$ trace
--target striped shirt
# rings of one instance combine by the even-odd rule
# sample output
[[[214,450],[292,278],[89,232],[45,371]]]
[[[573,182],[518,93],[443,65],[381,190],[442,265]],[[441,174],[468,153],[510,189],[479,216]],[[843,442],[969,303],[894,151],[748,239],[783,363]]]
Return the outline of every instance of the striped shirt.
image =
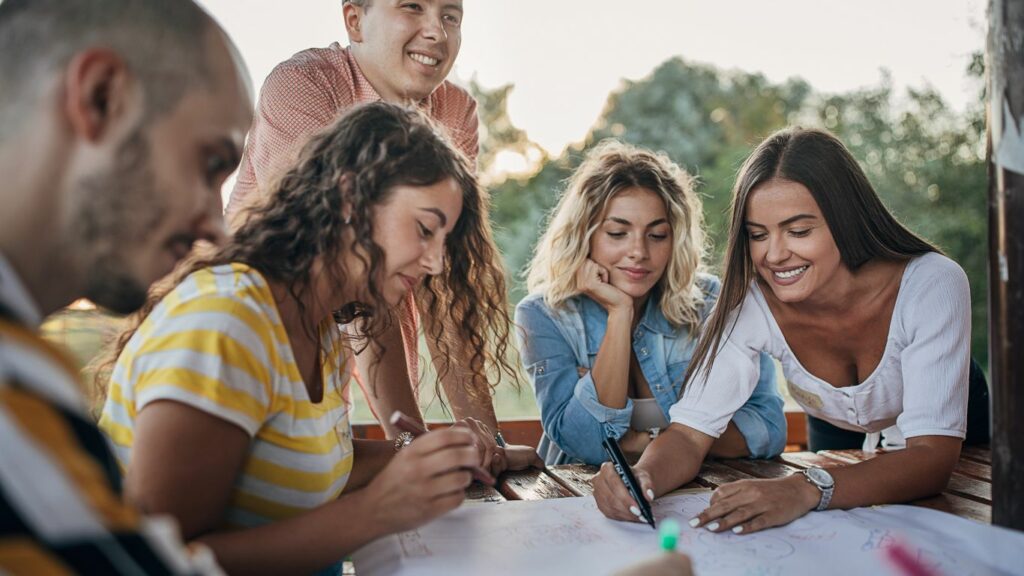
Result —
[[[100,424],[113,441],[118,461],[123,468],[129,468],[136,416],[148,403],[162,399],[180,402],[238,426],[253,439],[250,452],[235,486],[226,516],[229,527],[251,527],[294,516],[337,498],[344,488],[354,461],[348,410],[343,394],[351,362],[337,325],[330,319],[320,324],[321,361],[324,393],[321,402],[312,403],[295,361],[290,343],[268,284],[256,270],[244,264],[229,264],[198,270],[183,281],[158,304],[129,341],[115,365]]]
[[[168,517],[144,517],[121,501],[120,476],[106,440],[88,414],[75,367],[65,356],[16,319],[25,317],[23,302],[11,297],[12,271],[0,274],[0,511],[0,574],[217,574],[221,573],[207,548],[195,548],[190,554],[182,543],[175,521]]]

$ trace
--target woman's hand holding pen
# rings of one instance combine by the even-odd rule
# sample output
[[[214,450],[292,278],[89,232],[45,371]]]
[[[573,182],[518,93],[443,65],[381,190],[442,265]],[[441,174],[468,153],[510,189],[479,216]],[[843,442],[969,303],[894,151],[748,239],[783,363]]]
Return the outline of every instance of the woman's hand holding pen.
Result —
[[[588,258],[577,273],[576,278],[576,285],[578,290],[595,301],[610,313],[614,309],[627,309],[632,311],[633,303],[632,297],[613,285],[609,283],[609,273],[607,269]]]
[[[639,508],[631,496],[622,479],[611,462],[603,462],[598,474],[592,479],[593,492],[598,508],[606,517],[618,520],[637,522],[644,522]],[[649,474],[643,469],[636,467],[631,468],[640,486],[642,492],[649,502],[653,502],[655,496],[653,483]]]
[[[473,479],[468,470],[477,466],[479,462],[472,434],[463,428],[452,427],[423,434],[400,450],[365,489],[367,502],[372,503],[374,520],[390,528],[389,532],[410,530],[458,506],[464,500],[466,488]]]

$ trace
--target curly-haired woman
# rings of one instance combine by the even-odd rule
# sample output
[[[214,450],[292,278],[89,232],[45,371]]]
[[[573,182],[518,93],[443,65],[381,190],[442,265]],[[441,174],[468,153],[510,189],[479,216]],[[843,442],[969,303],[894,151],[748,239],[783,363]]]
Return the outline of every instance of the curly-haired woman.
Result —
[[[692,187],[692,177],[664,156],[609,140],[594,149],[573,175],[536,250],[527,278],[531,294],[517,306],[516,321],[522,328],[522,357],[539,402],[545,435],[540,449],[549,464],[579,461],[596,464],[606,460],[601,441],[608,435],[618,439],[626,455],[639,456],[655,436],[668,425],[668,408],[676,402],[702,325],[718,296],[718,278],[700,272],[705,248],[701,202]],[[736,413],[711,452],[722,457],[771,457],[781,452],[785,445],[786,424],[770,358],[761,357],[758,384],[750,400]]]
[[[366,344],[343,337],[337,324],[359,317],[369,338],[391,321],[386,311],[413,289],[424,290],[434,310],[445,310],[466,342],[505,344],[509,319],[504,307],[503,279],[487,222],[486,199],[470,168],[420,113],[378,102],[355,109],[308,143],[298,162],[277,184],[274,200],[259,207],[228,243],[213,254],[193,261],[139,313],[137,325],[121,336],[101,424],[113,441],[126,475],[126,495],[149,513],[170,513],[180,521],[186,537],[206,542],[229,573],[303,573],[325,567],[378,536],[411,528],[459,505],[471,476],[463,469],[483,464],[472,433],[456,427],[429,433],[402,447],[387,441],[353,441],[345,397],[354,349]],[[491,346],[479,345],[476,361],[485,367],[502,366]]]

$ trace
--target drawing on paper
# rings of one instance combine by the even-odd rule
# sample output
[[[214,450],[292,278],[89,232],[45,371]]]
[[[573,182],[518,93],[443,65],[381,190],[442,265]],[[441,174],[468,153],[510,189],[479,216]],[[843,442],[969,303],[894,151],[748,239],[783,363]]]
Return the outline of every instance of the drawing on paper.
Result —
[[[655,501],[653,508],[657,519],[675,518],[682,527],[676,547],[691,556],[697,573],[722,575],[769,576],[797,573],[824,572],[830,575],[887,573],[891,571],[884,550],[897,542],[929,569],[937,573],[972,575],[999,575],[1019,573],[1019,567],[1012,561],[1024,547],[1024,534],[977,523],[932,510],[903,506],[813,512],[785,526],[750,534],[715,533],[689,527],[687,521],[707,507],[710,492],[671,495]],[[465,506],[416,530],[379,540],[353,555],[360,576],[383,574],[424,575],[567,573],[606,574],[658,554],[658,534],[643,524],[611,521],[596,510],[593,498],[566,498],[531,502],[509,502],[493,506]]]

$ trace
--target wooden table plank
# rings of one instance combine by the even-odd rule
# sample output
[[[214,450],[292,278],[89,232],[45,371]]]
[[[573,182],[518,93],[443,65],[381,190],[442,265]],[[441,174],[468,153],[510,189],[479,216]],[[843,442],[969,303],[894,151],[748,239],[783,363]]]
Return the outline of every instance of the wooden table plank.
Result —
[[[970,477],[954,472],[951,476],[950,480],[945,491],[960,496],[974,500],[987,505],[991,506],[992,496],[992,486],[990,482]]]
[[[496,502],[505,501],[506,499],[498,490],[496,487],[492,487],[479,482],[474,482],[465,490],[466,500],[480,502]]]
[[[716,488],[721,485],[734,481],[754,478],[754,476],[731,467],[714,460],[710,460],[704,462],[697,476],[691,484],[695,484],[701,487],[712,488]]]
[[[825,450],[818,453],[823,456],[835,459],[849,464],[853,464],[870,460],[883,452],[873,453],[869,453],[859,450]]]
[[[991,523],[991,505],[978,502],[948,493],[944,493],[939,495],[911,502],[911,505],[930,508],[985,523]]]
[[[986,464],[969,459],[961,458],[954,469],[955,471],[964,475],[986,481],[990,483],[992,479],[991,464]]]
[[[577,496],[552,477],[545,472],[534,468],[525,470],[505,472],[498,480],[499,490],[502,495],[509,500],[538,500],[569,497]]]
[[[585,464],[570,464],[557,466],[548,467],[548,474],[560,481],[565,487],[578,496],[589,496],[594,492],[591,483],[592,478],[598,473],[599,467]]]
[[[800,471],[798,467],[792,466],[780,461],[771,460],[743,459],[729,459],[718,461],[721,463],[728,466],[757,478],[771,479],[778,478],[783,478]]]
[[[815,467],[828,468],[846,465],[847,463],[828,456],[811,452],[788,452],[782,454],[779,458],[787,464],[800,468],[806,468]]]
[[[991,465],[992,461],[990,448],[986,445],[984,446],[963,446],[961,449],[961,458],[965,458],[979,462],[983,464]]]

